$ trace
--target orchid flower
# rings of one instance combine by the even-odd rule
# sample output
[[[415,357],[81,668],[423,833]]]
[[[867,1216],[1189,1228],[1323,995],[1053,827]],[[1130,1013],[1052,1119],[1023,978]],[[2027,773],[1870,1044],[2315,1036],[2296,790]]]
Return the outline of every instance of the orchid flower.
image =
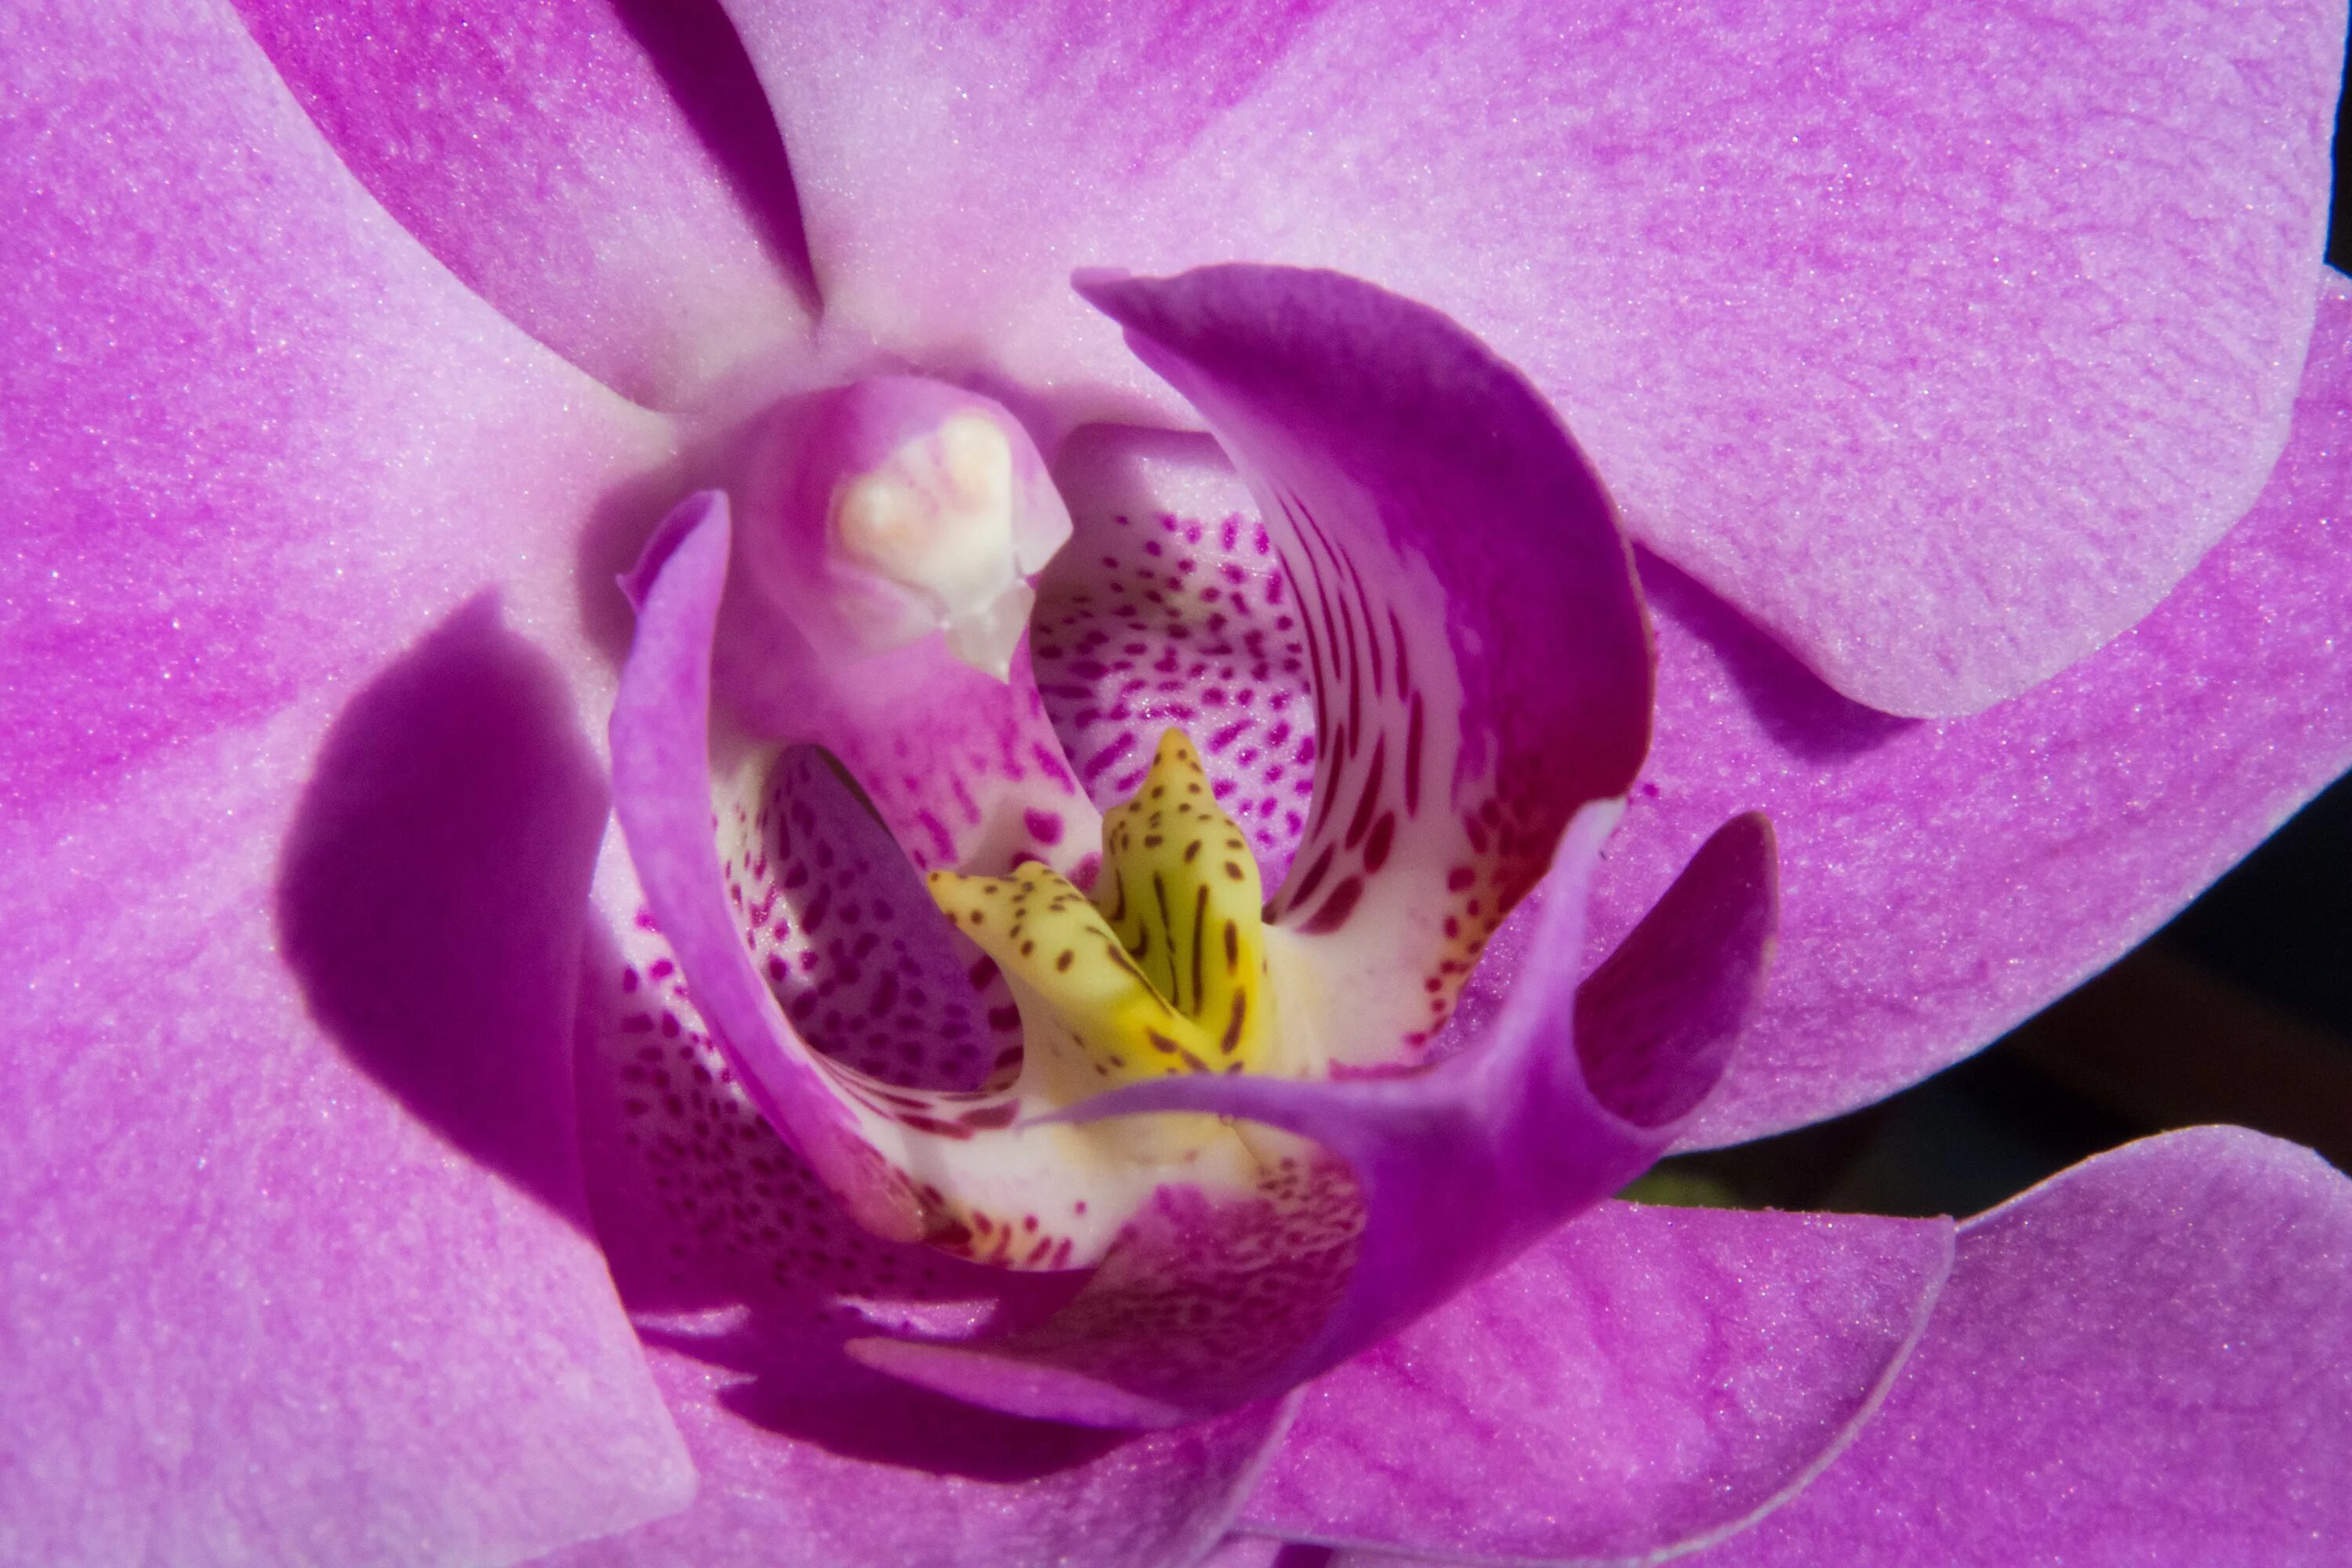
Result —
[[[1244,1563],[1301,1542],[1407,1561],[2327,1560],[2344,1550],[2352,1198],[2311,1155],[2227,1129],[2135,1144],[1968,1223],[1666,1210],[1606,1200],[1658,1153],[1789,1128],[1895,1089],[1972,1048],[2132,942],[2352,759],[2342,684],[2352,291],[2317,261],[2340,8],[1989,18],[1758,12],[1565,19],[1540,8],[924,14],[773,1],[475,11],[111,0],[7,17],[6,498],[22,536],[11,581],[11,949],[23,1007],[0,1080],[0,1557],[14,1562]]]

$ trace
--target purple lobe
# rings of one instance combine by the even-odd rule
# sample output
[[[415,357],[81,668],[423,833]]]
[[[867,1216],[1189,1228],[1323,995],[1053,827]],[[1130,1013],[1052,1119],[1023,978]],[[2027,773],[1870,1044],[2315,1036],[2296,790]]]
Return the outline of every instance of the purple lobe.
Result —
[[[1286,588],[1280,604],[1262,595],[1245,618],[1265,631],[1303,630],[1314,721],[1315,792],[1295,866],[1267,908],[1318,992],[1318,1047],[1349,1068],[1418,1059],[1495,926],[1542,876],[1570,814],[1583,802],[1623,794],[1647,745],[1652,676],[1647,625],[1613,509],[1572,439],[1522,379],[1457,325],[1426,308],[1339,275],[1234,265],[1159,280],[1084,275],[1078,289],[1127,329],[1130,346],[1200,409],[1251,489]],[[1084,540],[1073,543],[1079,570],[1115,584],[1117,567],[1097,574]]]
[[[2029,694],[1972,719],[1907,724],[1858,709],[1825,688],[1722,605],[1653,560],[1643,563],[1659,628],[1657,741],[1597,884],[1594,922],[1605,938],[1645,911],[1688,852],[1730,812],[1762,809],[1780,832],[1785,934],[1772,983],[1725,1082],[1689,1134],[1693,1143],[1724,1144],[1820,1119],[1878,1099],[1978,1048],[2139,942],[2352,762],[2352,705],[2344,702],[2344,635],[2352,609],[2352,285],[2330,274],[2287,451],[2254,510],[2148,619],[2091,658]]]
[[[585,5],[510,0],[496,5],[362,1],[322,10],[279,0],[236,0],[236,8],[296,97],[367,190],[459,278],[531,335],[633,399],[668,408],[690,403],[721,375],[765,358],[805,354],[815,302],[783,149],[733,31],[711,0],[594,0]]]
[[[1850,1451],[1783,1510],[1695,1562],[1712,1565],[1936,1561],[2315,1564],[2340,1562],[2352,1543],[2352,1497],[2342,1485],[2352,1450],[2352,1184],[2310,1152],[2237,1128],[2200,1128],[2145,1141],[2095,1158],[1962,1226],[1954,1272],[1927,1333],[1883,1409]]]
[[[1721,1064],[1717,1028],[1736,1029],[1745,1006],[1724,1010],[1725,996],[1750,997],[1760,984],[1771,925],[1769,838],[1748,821],[1730,824],[1653,918],[1680,931],[1637,931],[1590,1023],[1577,1003],[1584,886],[1613,812],[1601,805],[1579,815],[1530,920],[1528,955],[1514,988],[1476,998],[1477,1031],[1436,1066],[1395,1076],[1310,1083],[1249,1075],[1174,1077],[1112,1092],[1066,1113],[1073,1121],[1164,1110],[1202,1110],[1265,1122],[1314,1140],[1349,1166],[1364,1208],[1362,1235],[1349,1252],[1305,1255],[1249,1281],[1240,1330],[1213,1358],[1186,1354],[1190,1322],[1230,1332],[1238,1325],[1209,1304],[1243,1289],[1244,1281],[1203,1269],[1200,1310],[1173,1310],[1192,1250],[1170,1249],[1177,1289],[1142,1264],[1136,1280],[1122,1279],[1117,1246],[1095,1279],[1055,1320],[994,1342],[940,1348],[906,1342],[859,1347],[862,1358],[924,1384],[1020,1413],[1146,1426],[1275,1394],[1369,1347],[1517,1255],[1548,1229],[1618,1190],[1673,1140],[1680,1122],[1628,1121],[1598,1099],[1591,1082],[1643,1088],[1623,1097],[1630,1110],[1669,1112],[1705,1079],[1684,1062]],[[1103,1297],[1120,1288],[1163,1305],[1159,1314],[1123,1313]],[[1213,1211],[1202,1217],[1201,1248],[1220,1260],[1216,1226],[1224,1217]],[[1281,1314],[1305,1300],[1303,1322]]]
[[[1005,374],[1055,391],[1070,418],[1130,418],[1153,392],[1046,280],[1102,258],[1156,273],[1237,258],[1335,268],[1438,306],[1490,342],[1562,407],[1643,542],[1697,574],[1849,695],[1891,711],[1968,713],[2030,689],[2137,621],[2245,511],[2277,455],[2308,330],[2326,220],[2330,117],[2342,71],[2344,8],[2331,0],[1923,12],[1905,0],[1616,9],[1518,4],[951,8],[735,0],[731,7],[795,152],[814,250],[842,314],[911,356],[989,341]]]
[[[695,1004],[764,1114],[814,1165],[840,1200],[877,1234],[907,1241],[920,1235],[921,1224],[913,1195],[865,1142],[809,1058],[786,1047],[791,1029],[746,953],[741,928],[727,899],[716,846],[710,784],[710,647],[727,575],[731,534],[724,498],[707,491],[680,504],[702,520],[682,539],[666,523],[655,537],[668,555],[646,596],[611,721],[614,807],[656,923],[695,983]]]
[[[1927,1321],[1952,1257],[1949,1222],[1665,1209],[1608,1203],[1558,1232],[1419,1323],[1307,1387],[1288,1437],[1244,1512],[1246,1526],[1275,1535],[1376,1547],[1411,1555],[1557,1560],[1632,1557],[1733,1528],[1810,1479],[1868,1420]]]

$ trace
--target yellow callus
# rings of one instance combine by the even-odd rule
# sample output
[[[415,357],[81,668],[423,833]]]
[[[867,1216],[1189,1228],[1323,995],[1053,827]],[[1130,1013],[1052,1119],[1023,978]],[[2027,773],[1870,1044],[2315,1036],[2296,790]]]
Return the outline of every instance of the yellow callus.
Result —
[[[1105,816],[1103,867],[1092,900],[1051,868],[1029,862],[1003,879],[934,872],[928,881],[935,902],[1005,972],[1021,1006],[1037,1087],[1055,1098],[1078,1099],[1126,1083],[1181,1072],[1266,1070],[1275,1031],[1263,926],[1261,877],[1242,829],[1219,808],[1195,751],[1181,731],[1170,730],[1137,795]]]

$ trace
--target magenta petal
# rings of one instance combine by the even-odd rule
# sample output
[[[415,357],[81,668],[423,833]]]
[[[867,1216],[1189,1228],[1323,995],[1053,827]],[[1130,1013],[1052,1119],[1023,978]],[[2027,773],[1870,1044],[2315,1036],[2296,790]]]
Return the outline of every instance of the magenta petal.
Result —
[[[237,733],[141,774],[135,806],[85,811],[59,846],[16,843],[5,963],[26,981],[0,1078],[0,1219],[12,1279],[0,1309],[0,1541],[21,1561],[504,1562],[667,1513],[690,1496],[694,1479],[592,1239],[576,1227],[577,1172],[553,1072],[565,1041],[587,868],[602,826],[601,788],[556,680],[478,611],[436,637],[353,702],[297,811],[314,718]],[[436,798],[449,769],[466,790],[528,789],[529,796]],[[469,694],[426,708],[432,693],[462,676]]]
[[[706,491],[682,503],[678,512],[698,519],[681,538],[675,516],[656,531],[655,547],[667,552],[650,586],[643,588],[643,606],[611,718],[614,807],[655,920],[695,983],[694,1004],[740,1073],[759,1109],[870,1229],[895,1239],[916,1240],[922,1227],[912,1193],[882,1164],[811,1058],[789,1048],[790,1028],[747,953],[741,925],[728,900],[716,846],[709,755],[711,639],[726,583],[731,541],[725,497]],[[626,581],[640,584],[646,574],[638,569]]]
[[[172,9],[100,0],[16,18],[0,64],[11,110],[0,126],[0,178],[16,217],[1,275],[0,511],[17,521],[5,576],[13,679],[0,695],[8,795],[26,816],[116,794],[132,771],[170,747],[230,726],[259,724],[307,694],[355,680],[487,584],[503,579],[518,619],[549,628],[577,623],[576,594],[565,573],[581,525],[611,488],[667,457],[667,430],[531,343],[456,281],[361,192],[225,5],[190,3]],[[584,648],[551,648],[576,668]]]
[[[1872,1413],[1927,1322],[1952,1257],[1950,1222],[1648,1208],[1612,1203],[1577,1221],[1395,1339],[1328,1374],[1307,1390],[1288,1438],[1244,1510],[1245,1527],[1286,1537],[1379,1547],[1407,1555],[1553,1559],[1631,1557],[1717,1532],[1767,1508],[1825,1465]]]
[[[2238,1129],[2205,1128],[2150,1139],[2089,1161],[1962,1227],[1958,1260],[1927,1332],[1876,1419],[1818,1482],[1752,1531],[1692,1561],[1712,1565],[1934,1561],[2322,1564],[2345,1561],[2352,1537],[2352,1184],[2308,1152]]]
[[[549,1559],[549,1568],[637,1568],[644,1564],[693,1563],[698,1568],[1025,1568],[1057,1562],[1094,1568],[1157,1568],[1194,1562],[1218,1542],[1287,1417],[1286,1405],[1258,1406],[1176,1432],[1125,1438],[992,1415],[865,1374],[879,1389],[853,1382],[829,1394],[810,1384],[789,1409],[801,1428],[761,1426],[736,1411],[761,1412],[757,1389],[671,1350],[651,1352],[656,1374],[679,1416],[703,1481],[695,1505],[672,1519]],[[928,1468],[874,1458],[862,1434],[871,1425],[892,1445],[926,1433],[938,1451]]]
[[[1428,573],[1462,692],[1465,769],[1526,773],[1571,805],[1622,793],[1648,744],[1649,653],[1640,604],[1608,501],[1550,411],[1463,329],[1427,308],[1339,274],[1230,265],[1163,279],[1092,275],[1078,279],[1078,291],[1126,329],[1129,345],[1206,417],[1268,513],[1316,504],[1343,552],[1314,563],[1349,574],[1328,582],[1332,718],[1356,684],[1381,689],[1379,626],[1353,622],[1364,593],[1417,596],[1430,590],[1389,576]],[[1522,626],[1513,611],[1539,605],[1549,612]],[[1414,689],[1391,661],[1395,686]],[[1383,549],[1398,562],[1357,555]]]
[[[2329,4],[2082,12],[2058,4],[1925,15],[1895,2],[1597,11],[1552,5],[1129,5],[1080,24],[1066,8],[930,11],[809,0],[730,0],[794,151],[813,243],[834,307],[906,352],[1001,344],[999,368],[1096,418],[1150,392],[1039,279],[1102,261],[1160,272],[1233,258],[1334,267],[1445,310],[1523,369],[1563,410],[1642,538],[1732,599],[1850,696],[1897,712],[1972,712],[2063,668],[2138,619],[2245,510],[2279,449],[2309,321],[2326,216],[2330,119],[2341,71],[2343,12]]]
[[[1784,942],[1774,979],[1727,1078],[1689,1135],[1696,1143],[1732,1142],[1865,1104],[1970,1052],[2125,952],[2352,763],[2352,705],[2344,700],[2344,631],[2352,622],[2352,284],[2330,275],[2289,447],[2259,505],[2147,620],[2089,660],[2028,695],[1971,720],[1907,725],[1845,704],[1688,582],[1644,564],[1659,626],[1657,743],[1598,882],[1595,929],[1619,931],[1648,907],[1685,851],[1729,812],[1761,807],[1777,825],[1784,860]]]
[[[1165,1079],[1107,1094],[1067,1114],[1072,1121],[1160,1110],[1204,1110],[1265,1122],[1314,1140],[1347,1163],[1362,1194],[1364,1226],[1343,1283],[1323,1306],[1328,1274],[1312,1262],[1244,1279],[1217,1241],[1218,1213],[1198,1215],[1189,1234],[1171,1213],[1161,1279],[1122,1279],[1120,1249],[1058,1319],[990,1344],[860,1343],[854,1353],[913,1381],[1003,1409],[1076,1420],[1151,1426],[1278,1392],[1372,1345],[1517,1254],[1549,1228],[1612,1194],[1656,1157],[1724,1058],[1719,1031],[1735,1030],[1761,978],[1772,922],[1769,835],[1746,819],[1727,825],[1655,912],[1596,973],[1590,1010],[1578,994],[1584,885],[1613,812],[1602,805],[1579,814],[1530,918],[1514,983],[1467,997],[1468,1043],[1436,1065],[1410,1074],[1323,1083],[1214,1074]],[[1198,1354],[1179,1325],[1198,1322],[1200,1335],[1231,1334],[1213,1355]],[[1286,1295],[1309,1293],[1310,1328],[1292,1329]],[[1179,1305],[1187,1266],[1201,1268],[1199,1310]],[[1122,1311],[1111,1292],[1121,1288],[1158,1311]],[[1237,1318],[1213,1304],[1244,1290],[1249,1308]],[[1295,1345],[1266,1345],[1276,1326],[1299,1335]]]
[[[628,395],[664,407],[689,401],[720,374],[768,357],[805,353],[810,328],[804,255],[782,147],[730,26],[708,0],[499,5],[380,0],[320,8],[286,0],[235,0],[238,10],[294,93],[367,189],[458,276],[533,336]]]
[[[1250,617],[1276,632],[1295,616],[1305,635],[1316,724],[1314,806],[1290,876],[1267,904],[1287,961],[1309,971],[1318,1005],[1290,1026],[1312,1028],[1317,1055],[1356,1067],[1409,1059],[1430,1039],[1493,929],[1540,877],[1574,808],[1627,789],[1648,742],[1652,662],[1645,618],[1613,510],[1576,445],[1516,373],[1437,312],[1337,274],[1233,265],[1167,280],[1081,277],[1079,290],[1125,327],[1130,346],[1201,411],[1250,487],[1288,587],[1288,602],[1255,605]]]
[[[310,778],[339,708],[378,686],[396,652],[496,582],[516,623],[560,628],[575,619],[565,564],[578,527],[611,488],[667,455],[665,430],[515,332],[364,198],[225,6],[98,4],[10,15],[0,161],[13,226],[3,262],[0,501],[17,530],[5,594],[20,614],[9,635],[5,961],[18,985],[15,1026],[0,1053],[0,1552],[30,1561],[505,1562],[681,1505],[693,1478],[592,1242],[561,1214],[461,1151],[354,1065],[350,1053],[430,1016],[429,995],[475,997],[450,1039],[511,1044],[523,1068],[561,1052],[574,854],[594,839],[575,757],[555,759],[552,819],[485,800],[408,863],[404,890],[457,889],[533,916],[435,975],[436,931],[382,935],[394,969],[447,989],[389,996],[356,964],[306,996],[272,899],[298,820],[349,827],[425,798],[394,768],[328,812]],[[552,826],[553,841],[521,860],[545,885],[506,890],[462,853]],[[539,659],[539,718],[584,752],[576,717]],[[503,732],[472,757],[491,773],[550,736]],[[561,1128],[539,1125],[515,1173],[532,1180]],[[462,707],[436,761],[468,760]],[[349,916],[358,888],[310,911]],[[550,649],[577,671],[577,642]]]

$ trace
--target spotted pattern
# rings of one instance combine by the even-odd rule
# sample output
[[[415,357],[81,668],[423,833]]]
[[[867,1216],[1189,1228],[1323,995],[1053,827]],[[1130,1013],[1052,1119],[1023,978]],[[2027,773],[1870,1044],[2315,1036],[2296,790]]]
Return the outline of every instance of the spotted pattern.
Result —
[[[1493,738],[1468,733],[1443,596],[1396,558],[1376,518],[1321,515],[1300,493],[1275,489],[1267,521],[1077,510],[1073,542],[1042,581],[1034,648],[1044,700],[1092,798],[1105,808],[1140,784],[1155,725],[1184,724],[1198,742],[1222,805],[1244,826],[1271,889],[1265,916],[1289,935],[1296,962],[1330,976],[1317,991],[1347,999],[1348,1016],[1299,1053],[1351,1067],[1416,1058],[1443,1023],[1496,925],[1542,873],[1555,834],[1543,831],[1556,802],[1497,787]]]
[[[1083,865],[1097,837],[1097,816],[1066,757],[1026,658],[1017,657],[1009,682],[993,683],[954,666],[929,696],[901,696],[889,726],[877,726],[855,705],[816,728],[823,740],[859,786],[908,858],[920,870],[949,868],[995,874],[1030,858],[1042,860],[1088,884],[1092,870]]]
[[[1317,743],[1310,710],[1307,653],[1293,591],[1265,529],[1236,512],[1212,521],[1159,514],[1087,513],[1074,498],[1075,537],[1038,581],[1039,601],[1033,618],[1033,654],[1044,702],[1089,798],[1103,810],[1141,785],[1158,736],[1171,725],[1185,729],[1198,746],[1220,805],[1244,826],[1268,886],[1286,876],[1310,809]]]
[[[815,1050],[884,1084],[909,1089],[972,1091],[1010,1084],[1021,1060],[1021,1029],[1012,996],[993,965],[940,921],[920,880],[881,824],[864,809],[815,748],[795,747],[780,755],[757,798],[734,803],[720,833],[722,871],[754,962],[793,1026]]]
[[[1180,1407],[1215,1407],[1223,1388],[1245,1388],[1294,1355],[1330,1316],[1354,1268],[1364,1216],[1360,1191],[1344,1163],[1300,1141],[1284,1140],[1285,1152],[1270,1155],[1259,1190],[1247,1197],[1219,1199],[1191,1186],[1163,1187],[1124,1228],[1097,1269],[1066,1308],[1036,1329],[992,1342],[992,1353],[1060,1366]]]
[[[1199,758],[1181,731],[1171,730],[1159,742],[1154,764],[1134,798],[1106,816],[1104,869],[1092,901],[1050,868],[1032,863],[1004,879],[932,873],[930,891],[955,927],[984,948],[1012,979],[1026,1030],[1028,1087],[1066,1104],[1120,1084],[1178,1072],[1267,1070],[1265,1046],[1275,1034],[1260,915],[1260,882],[1240,828],[1215,805]]]
[[[1076,1247],[1066,1228],[1049,1225],[1041,1206],[1000,1210],[912,1175],[933,1222],[924,1246],[907,1247],[877,1240],[845,1216],[812,1171],[760,1114],[691,1003],[683,976],[648,912],[640,910],[622,942],[623,956],[596,1008],[589,1070],[614,1081],[625,1145],[646,1165],[646,1181],[677,1235],[665,1269],[722,1268],[740,1287],[770,1288],[787,1276],[862,1280],[877,1290],[919,1289],[948,1277],[919,1266],[922,1259],[959,1258],[1018,1271],[1068,1268]],[[970,1092],[923,1087],[902,1092],[845,1066],[838,1079],[854,1102],[921,1139],[963,1143],[1013,1121],[1018,1106],[1006,1086]],[[1008,998],[1002,1008],[1017,1031],[1017,1016]],[[921,911],[945,935],[934,910]],[[1088,1201],[1072,1200],[1082,1217]]]
[[[800,1155],[776,1133],[745,1092],[688,1000],[667,945],[646,918],[632,921],[590,977],[583,1002],[579,1094],[597,1219],[625,1296],[640,1310],[679,1309],[748,1300],[766,1311],[793,1310],[845,1335],[873,1331],[881,1304],[970,1303],[1005,1289],[1013,1279],[999,1270],[978,1271],[937,1247],[880,1241],[847,1217]]]
[[[1512,798],[1495,788],[1493,739],[1465,724],[1460,682],[1440,598],[1392,556],[1376,522],[1338,526],[1295,491],[1277,491],[1276,552],[1296,586],[1314,695],[1313,712],[1320,747],[1312,816],[1297,854],[1297,870],[1268,906],[1269,920],[1304,938],[1335,937],[1368,916],[1402,931],[1418,994],[1391,998],[1400,1029],[1388,1037],[1413,1054],[1434,1037],[1495,928],[1543,874],[1556,833],[1529,832]],[[1370,571],[1357,557],[1377,550]]]

